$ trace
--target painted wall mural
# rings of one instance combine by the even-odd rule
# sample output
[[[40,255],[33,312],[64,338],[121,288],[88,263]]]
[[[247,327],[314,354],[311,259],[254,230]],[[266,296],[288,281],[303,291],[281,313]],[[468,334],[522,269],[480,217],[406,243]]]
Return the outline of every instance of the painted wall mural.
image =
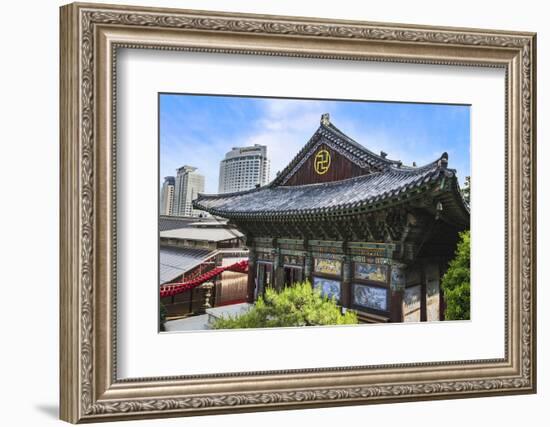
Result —
[[[421,285],[416,285],[405,289],[403,296],[402,308],[403,310],[403,317],[405,322],[421,322]]]
[[[341,276],[342,262],[338,260],[325,259],[321,258],[315,258],[314,271],[318,273],[334,275]]]
[[[388,311],[388,289],[379,287],[359,284],[354,284],[353,300],[356,305],[381,311]]]
[[[390,284],[392,291],[401,291],[405,289],[405,264],[392,264],[391,269],[391,277]]]
[[[355,263],[355,278],[365,280],[369,280],[381,282],[386,282],[387,278],[387,274],[388,268],[386,265],[361,263]]]
[[[341,289],[341,285],[340,281],[332,280],[324,278],[317,277],[313,276],[313,285],[314,289],[321,289],[321,294],[330,298],[334,298],[338,301],[340,301]]]

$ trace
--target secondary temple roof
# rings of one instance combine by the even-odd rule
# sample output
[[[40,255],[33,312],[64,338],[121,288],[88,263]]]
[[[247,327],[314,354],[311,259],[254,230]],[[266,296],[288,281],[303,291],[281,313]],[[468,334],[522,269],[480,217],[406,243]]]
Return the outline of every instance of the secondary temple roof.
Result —
[[[181,248],[171,247],[161,247],[160,251],[159,274],[160,284],[166,283],[175,279],[179,276],[200,264],[213,255],[216,251],[211,251],[207,249]]]
[[[456,171],[447,168],[448,156],[445,152],[435,161],[420,167],[405,166],[399,161],[387,159],[384,152],[378,155],[367,149],[343,133],[330,123],[327,115],[322,115],[320,126],[309,141],[283,171],[269,185],[242,192],[210,195],[202,194],[193,202],[195,208],[207,211],[212,214],[232,219],[258,219],[267,218],[341,214],[380,209],[388,205],[417,197],[429,190],[441,199],[446,209],[452,213],[453,221],[464,224],[469,221],[469,211],[462,198],[456,177]],[[295,178],[311,159],[314,154],[325,148],[332,151],[349,163],[349,170],[356,168],[355,176],[345,179],[335,179],[328,182],[310,183],[300,185]]]

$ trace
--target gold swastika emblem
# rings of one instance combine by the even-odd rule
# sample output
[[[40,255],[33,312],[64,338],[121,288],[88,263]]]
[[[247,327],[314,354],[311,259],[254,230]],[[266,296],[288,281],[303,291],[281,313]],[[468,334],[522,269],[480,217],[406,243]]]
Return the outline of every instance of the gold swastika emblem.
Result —
[[[322,175],[326,173],[329,169],[331,162],[331,158],[330,154],[327,150],[323,149],[318,151],[315,157],[314,162],[314,169],[317,174]]]

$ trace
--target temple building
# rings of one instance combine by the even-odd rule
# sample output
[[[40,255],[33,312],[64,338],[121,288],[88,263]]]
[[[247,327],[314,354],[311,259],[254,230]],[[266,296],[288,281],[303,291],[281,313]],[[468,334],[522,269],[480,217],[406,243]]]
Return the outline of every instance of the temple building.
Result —
[[[385,153],[375,154],[346,135],[331,123],[328,114],[323,114],[319,127],[307,143],[281,173],[268,185],[245,191],[214,195],[200,194],[193,203],[195,208],[226,218],[246,236],[246,244],[249,250],[248,301],[252,302],[269,287],[280,289],[295,282],[307,280],[324,294],[335,298],[342,309],[355,309],[361,322],[388,322],[444,320],[444,300],[440,287],[440,281],[455,250],[459,232],[469,228],[469,208],[462,197],[455,170],[448,168],[448,155],[444,153],[432,162],[422,166],[406,166],[400,161],[390,160]]]

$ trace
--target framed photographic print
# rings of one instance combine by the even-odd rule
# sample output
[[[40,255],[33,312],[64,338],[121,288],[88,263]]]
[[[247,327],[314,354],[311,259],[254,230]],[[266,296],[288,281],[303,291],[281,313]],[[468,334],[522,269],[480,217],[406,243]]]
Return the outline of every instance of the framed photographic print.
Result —
[[[536,391],[536,331],[535,34],[529,33],[87,4],[73,4],[61,7],[61,418],[72,423],[98,421],[527,393]]]

